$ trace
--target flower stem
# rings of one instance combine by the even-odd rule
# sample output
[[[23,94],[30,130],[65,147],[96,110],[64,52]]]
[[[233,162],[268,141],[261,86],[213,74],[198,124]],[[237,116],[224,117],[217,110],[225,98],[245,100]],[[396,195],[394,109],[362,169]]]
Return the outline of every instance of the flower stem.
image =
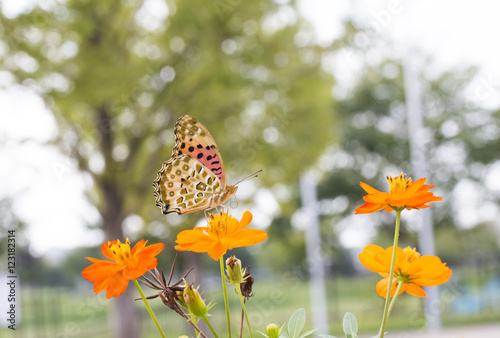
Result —
[[[392,297],[391,302],[389,306],[388,312],[388,316],[390,316],[391,312],[396,300],[397,299],[401,289],[404,284],[404,283],[399,281],[398,284],[396,292],[394,296]]]
[[[157,328],[161,336],[161,337],[165,338],[165,335],[158,322],[146,298],[137,280],[133,280],[133,281],[141,296],[145,304],[147,309]]]
[[[385,303],[383,316],[381,326],[379,332],[379,338],[383,338],[384,336],[386,323],[388,318],[389,300],[391,294],[392,288],[392,283],[394,275],[395,264],[399,235],[400,225],[400,221],[402,209],[395,209],[396,213],[396,220],[394,237],[393,250],[391,264],[388,279],[389,277],[388,284],[388,288]]]
[[[249,330],[250,336],[252,338],[253,338],[252,332],[248,317],[246,310],[245,304],[241,291],[239,283],[236,287],[240,300],[242,307],[243,312],[244,312],[247,325]]]
[[[231,331],[230,318],[228,301],[227,294],[226,283],[224,269],[224,263],[223,256],[221,256],[220,259],[220,269],[222,282],[224,297],[227,324],[228,332],[228,337],[231,338]]]
[[[197,333],[197,338],[200,334],[203,338],[208,338],[201,330],[198,326],[195,318],[190,318],[189,314],[188,316],[179,306],[180,313],[183,317],[187,319],[189,323],[193,326]]]
[[[218,338],[218,336],[215,331],[210,322],[206,316],[202,317],[205,322],[211,331],[215,338]]]

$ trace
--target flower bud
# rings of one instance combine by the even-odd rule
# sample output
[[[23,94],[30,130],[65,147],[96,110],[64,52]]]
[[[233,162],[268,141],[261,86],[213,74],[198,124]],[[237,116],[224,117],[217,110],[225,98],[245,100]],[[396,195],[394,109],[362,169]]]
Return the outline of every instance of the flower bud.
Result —
[[[283,331],[283,328],[280,329],[279,325],[272,323],[270,324],[268,324],[266,328],[266,333],[268,337],[269,338],[279,338]]]
[[[208,313],[208,309],[205,303],[196,289],[193,288],[193,284],[186,285],[183,295],[184,301],[190,313],[196,317],[202,318],[206,317]]]
[[[244,277],[246,270],[247,269],[242,269],[241,262],[241,261],[234,256],[230,256],[226,261],[226,268],[228,276],[228,279],[231,284],[240,284],[245,282],[245,278]]]
[[[185,308],[187,308],[187,306],[184,299],[184,291],[176,291],[175,294],[175,299],[179,305]]]

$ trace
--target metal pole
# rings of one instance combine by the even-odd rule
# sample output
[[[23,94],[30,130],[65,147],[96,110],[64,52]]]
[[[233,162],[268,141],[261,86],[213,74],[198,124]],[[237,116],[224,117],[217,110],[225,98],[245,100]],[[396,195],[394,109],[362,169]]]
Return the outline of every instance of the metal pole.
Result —
[[[417,179],[428,176],[426,156],[426,145],[429,141],[424,128],[421,103],[421,91],[418,65],[416,64],[415,51],[409,49],[403,61],[404,77],[408,131],[409,135],[411,159],[413,174],[413,178]],[[420,225],[420,229],[418,234],[419,250],[423,255],[435,255],[435,246],[433,230],[432,212],[429,208],[420,210],[418,213]],[[438,332],[441,328],[441,321],[439,305],[439,290],[437,286],[426,289],[428,296],[424,298],[425,312],[425,316],[428,330],[432,332]]]
[[[314,327],[319,329],[318,331],[322,333],[328,333],[328,325],[326,295],[324,281],[325,277],[323,257],[321,253],[321,243],[319,225],[319,216],[317,208],[317,204],[316,183],[311,173],[306,172],[301,175],[300,182],[301,199],[303,208],[308,216],[309,225],[305,232],[306,244],[306,252],[310,278],[310,291],[312,314]]]

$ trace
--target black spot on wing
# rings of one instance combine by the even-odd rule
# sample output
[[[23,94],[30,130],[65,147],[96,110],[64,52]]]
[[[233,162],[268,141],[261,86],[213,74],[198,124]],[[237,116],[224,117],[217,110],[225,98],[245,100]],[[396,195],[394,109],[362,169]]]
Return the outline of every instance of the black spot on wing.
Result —
[[[188,149],[189,152],[193,152],[194,151],[194,147],[190,146]]]
[[[198,160],[199,159],[203,158],[203,154],[201,153],[200,152],[197,156]]]

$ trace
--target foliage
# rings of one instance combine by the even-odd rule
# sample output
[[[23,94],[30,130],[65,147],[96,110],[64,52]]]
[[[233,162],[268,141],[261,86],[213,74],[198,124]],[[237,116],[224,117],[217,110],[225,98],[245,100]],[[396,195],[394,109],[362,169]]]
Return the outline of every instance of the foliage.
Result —
[[[288,331],[283,332],[283,334],[279,337],[286,338],[302,338],[307,337],[313,334],[318,329],[313,329],[302,333],[305,323],[306,311],[302,308],[295,311],[293,315],[289,319],[287,327]]]
[[[341,98],[337,104],[338,130],[338,144],[329,148],[320,160],[318,166],[323,174],[318,190],[318,199],[342,201],[343,209],[333,210],[322,217],[322,227],[339,232],[343,231],[339,223],[349,224],[352,209],[359,206],[359,197],[362,192],[359,180],[378,188],[386,186],[382,178],[387,174],[396,175],[403,171],[412,176],[410,158],[409,135],[414,132],[407,122],[405,101],[403,60],[387,53],[394,47],[391,43],[378,38],[360,47],[355,43],[357,34],[364,33],[347,23],[345,36],[337,42],[344,47],[339,54],[347,53],[349,60],[359,58],[363,61],[357,71],[353,71],[349,89],[336,87],[335,91]],[[425,55],[417,54],[421,61],[422,110],[424,115],[425,132],[419,139],[425,146],[429,172],[429,180],[437,184],[440,196],[444,197],[444,204],[434,211],[435,229],[439,233],[441,228],[447,228],[449,232],[455,231],[454,236],[461,237],[464,229],[476,226],[483,222],[493,225],[494,219],[484,220],[485,215],[478,210],[498,204],[499,196],[497,189],[487,183],[486,178],[497,170],[497,159],[494,155],[500,141],[499,133],[493,131],[500,129],[498,110],[485,108],[483,103],[495,93],[487,80],[481,77],[473,67],[458,67],[439,72],[433,59]],[[388,246],[391,242],[384,242],[393,229],[392,218],[382,214],[373,219],[377,239]],[[402,227],[401,238],[404,243],[412,242],[415,235],[415,228],[413,222],[407,222],[408,226]],[[478,197],[477,202],[468,199],[467,191]],[[474,216],[475,220],[464,223],[464,216]],[[438,248],[441,254],[446,254],[443,248]],[[454,224],[455,230],[449,229]],[[498,242],[494,246],[498,249]]]
[[[347,312],[344,316],[343,321],[343,329],[346,338],[357,338],[358,326],[356,318],[351,312]],[[337,337],[329,335],[321,334],[320,337],[325,338],[337,338]]]

